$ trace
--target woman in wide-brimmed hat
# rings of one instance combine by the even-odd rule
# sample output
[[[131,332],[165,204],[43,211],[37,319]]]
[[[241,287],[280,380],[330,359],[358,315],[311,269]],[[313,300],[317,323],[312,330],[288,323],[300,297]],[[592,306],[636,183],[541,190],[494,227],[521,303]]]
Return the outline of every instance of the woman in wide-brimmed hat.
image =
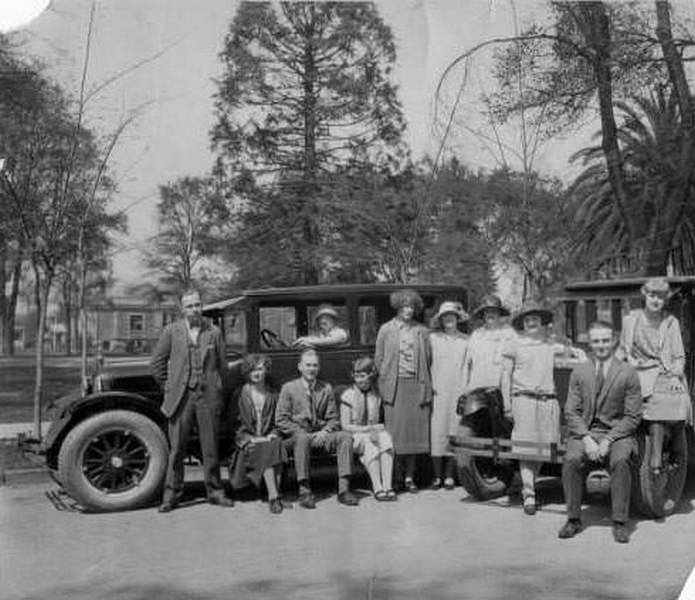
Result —
[[[662,468],[662,450],[664,426],[667,422],[679,428],[692,419],[691,408],[684,375],[685,355],[678,318],[665,311],[666,302],[673,295],[668,281],[664,278],[650,278],[641,287],[645,307],[632,311],[623,318],[620,346],[616,355],[636,367],[640,381],[644,406],[643,419],[648,422],[653,444],[650,465],[655,474],[659,474]]]
[[[469,339],[466,357],[466,373],[465,390],[470,391],[482,388],[500,387],[502,368],[501,350],[508,343],[516,337],[516,333],[504,318],[511,314],[496,295],[485,295],[472,316],[483,323],[481,327],[475,329]]]
[[[449,447],[449,437],[454,429],[457,421],[456,414],[456,403],[464,388],[466,379],[465,361],[469,337],[458,330],[459,325],[469,319],[461,303],[454,301],[443,301],[433,319],[431,325],[430,343],[432,348],[432,363],[431,368],[433,395],[430,429],[433,472],[432,488],[437,489],[443,486],[449,490],[454,488],[454,468],[453,455]]]
[[[391,305],[397,312],[395,317],[381,326],[376,338],[375,361],[378,373],[378,386],[383,402],[385,426],[392,436],[397,457],[397,474],[404,473],[403,485],[407,491],[415,494],[418,490],[415,479],[416,455],[428,453],[430,449],[429,428],[432,393],[430,372],[431,349],[427,327],[415,320],[415,316],[423,311],[423,302],[419,294],[413,289],[403,289],[393,293],[390,298]]]
[[[524,303],[520,310],[512,319],[512,324],[521,333],[503,352],[505,363],[502,376],[502,393],[505,405],[505,412],[513,418],[512,441],[533,442],[543,444],[558,443],[560,439],[560,408],[556,393],[553,373],[556,355],[566,355],[567,346],[549,341],[546,328],[553,320],[553,313],[541,303],[533,300]],[[535,480],[542,462],[519,460],[519,466],[522,483],[523,508],[526,514],[532,515],[536,513]],[[537,454],[543,451],[543,447],[529,447],[520,445],[512,448],[517,453]],[[576,353],[577,358],[585,358],[583,354]]]
[[[314,319],[317,328],[317,332],[313,335],[301,336],[294,341],[293,345],[297,346],[312,347],[323,347],[339,345],[347,342],[349,337],[347,331],[337,325],[339,318],[338,312],[331,304],[321,304],[318,309]]]

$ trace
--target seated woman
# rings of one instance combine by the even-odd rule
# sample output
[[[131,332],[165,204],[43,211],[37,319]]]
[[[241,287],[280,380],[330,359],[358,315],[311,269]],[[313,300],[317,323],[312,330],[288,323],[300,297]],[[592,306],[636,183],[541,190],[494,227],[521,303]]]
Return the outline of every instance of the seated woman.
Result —
[[[343,344],[347,342],[349,337],[347,331],[337,325],[338,317],[337,311],[329,304],[323,304],[319,306],[315,319],[317,331],[314,335],[301,336],[293,342],[294,346],[328,347]]]
[[[240,489],[251,483],[260,489],[261,481],[265,482],[268,494],[270,513],[278,514],[282,512],[283,506],[279,492],[282,467],[287,459],[286,451],[275,427],[275,412],[277,401],[277,393],[271,388],[266,379],[270,366],[269,358],[260,354],[252,354],[245,357],[242,366],[242,373],[246,381],[239,393],[238,400],[240,425],[236,432],[235,443],[237,448],[230,467],[230,482],[233,488]]]
[[[375,387],[376,371],[374,361],[369,357],[361,357],[354,362],[352,375],[354,384],[343,392],[340,399],[340,420],[342,429],[351,433],[353,438],[353,450],[367,470],[371,480],[375,497],[379,501],[395,501],[397,497],[392,487],[393,455],[393,440],[381,421],[381,399]]]

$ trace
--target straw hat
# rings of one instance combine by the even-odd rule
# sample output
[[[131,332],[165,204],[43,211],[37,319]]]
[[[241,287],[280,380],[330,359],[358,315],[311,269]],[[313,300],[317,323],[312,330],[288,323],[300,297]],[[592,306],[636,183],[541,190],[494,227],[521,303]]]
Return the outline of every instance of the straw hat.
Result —
[[[542,325],[546,325],[553,321],[553,313],[541,303],[535,300],[529,300],[524,302],[518,313],[512,318],[512,324],[516,330],[523,330],[523,322],[525,316],[532,315],[540,316]]]

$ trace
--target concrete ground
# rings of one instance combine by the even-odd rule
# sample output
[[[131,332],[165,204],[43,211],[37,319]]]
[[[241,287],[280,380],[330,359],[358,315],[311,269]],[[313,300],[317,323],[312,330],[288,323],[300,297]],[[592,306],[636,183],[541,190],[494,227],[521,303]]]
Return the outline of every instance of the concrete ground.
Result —
[[[270,515],[267,505],[248,493],[230,510],[208,505],[199,498],[169,514],[159,514],[155,508],[116,514],[85,514],[75,511],[68,498],[56,493],[56,487],[47,484],[0,487],[0,596],[4,599],[104,599],[135,600],[156,598],[209,600],[285,598],[292,599],[499,599],[675,599],[695,563],[695,519],[692,513],[695,490],[690,489],[676,514],[660,522],[649,520],[635,521],[631,542],[625,546],[613,542],[606,500],[601,498],[586,509],[586,530],[572,540],[559,540],[556,533],[565,519],[558,479],[545,481],[541,489],[543,508],[535,517],[524,516],[517,502],[506,498],[485,503],[472,502],[463,491],[423,491],[416,495],[402,495],[397,503],[378,503],[365,494],[358,508],[339,506],[329,481],[314,512],[295,507],[279,515]],[[203,491],[197,483],[188,488],[194,494]]]

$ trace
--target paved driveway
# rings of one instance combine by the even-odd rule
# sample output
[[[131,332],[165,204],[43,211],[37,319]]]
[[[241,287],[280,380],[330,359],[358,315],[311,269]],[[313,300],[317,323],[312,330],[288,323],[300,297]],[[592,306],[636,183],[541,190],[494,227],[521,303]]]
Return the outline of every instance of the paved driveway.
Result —
[[[327,495],[312,512],[297,507],[273,517],[265,504],[248,497],[227,510],[198,501],[164,516],[152,508],[128,513],[93,515],[71,512],[66,497],[52,503],[45,493],[54,488],[44,485],[0,489],[0,597],[5,598],[93,598],[126,600],[198,598],[204,600],[287,598],[479,599],[494,598],[588,599],[675,599],[695,562],[695,518],[692,499],[684,501],[678,513],[663,522],[638,521],[630,544],[618,545],[612,539],[605,500],[588,507],[586,520],[588,528],[574,540],[558,540],[555,534],[564,521],[561,491],[554,480],[544,490],[545,507],[534,517],[525,516],[516,504],[507,507],[507,499],[481,504],[467,500],[461,489],[402,496],[398,503],[380,504],[366,496],[357,508],[338,506],[333,495]]]

